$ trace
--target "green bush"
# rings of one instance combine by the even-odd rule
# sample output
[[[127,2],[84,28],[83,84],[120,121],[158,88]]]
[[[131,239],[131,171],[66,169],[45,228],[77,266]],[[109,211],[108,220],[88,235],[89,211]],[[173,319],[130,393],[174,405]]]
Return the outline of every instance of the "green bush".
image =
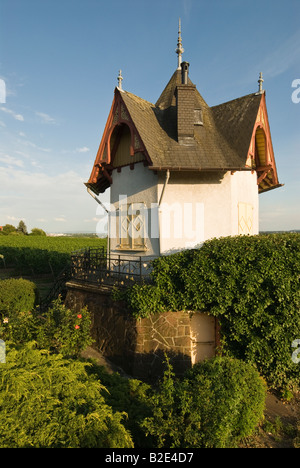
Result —
[[[39,324],[33,337],[36,341],[39,347],[46,348],[68,357],[76,357],[88,346],[93,342],[91,335],[91,315],[86,306],[79,313],[67,308],[62,302],[60,295],[56,300],[53,301],[51,306],[43,316],[38,315],[39,320]]]
[[[0,315],[8,315],[13,312],[21,313],[24,312],[31,311],[35,305],[37,297],[37,290],[36,286],[33,282],[20,278],[21,279],[12,278],[10,279],[0,280]]]
[[[154,447],[152,438],[146,436],[145,432],[141,429],[141,424],[145,418],[151,415],[151,406],[149,402],[149,398],[153,391],[150,385],[137,379],[123,377],[116,373],[109,373],[102,367],[94,363],[93,366],[87,370],[93,373],[109,391],[103,394],[107,404],[115,411],[120,412],[126,412],[128,418],[123,421],[124,426],[130,433],[134,442],[134,448],[149,448]]]
[[[159,389],[151,399],[153,415],[144,419],[142,426],[150,435],[156,439],[157,447],[174,448],[229,448],[236,447],[243,438],[252,434],[262,418],[265,405],[266,391],[266,384],[252,366],[238,360],[220,357],[196,365],[189,371],[182,380],[175,380],[171,366],[169,365]]]
[[[86,306],[77,313],[69,309],[63,304],[60,296],[53,301],[47,312],[41,314],[38,307],[31,310],[26,310],[21,312],[13,310],[0,317],[0,338],[18,345],[20,345],[31,341],[35,341],[38,347],[47,349],[52,352],[59,353],[66,357],[78,357],[82,351],[93,342],[91,335],[91,315]]]
[[[52,355],[45,351],[35,349],[30,343],[19,349],[13,348],[7,350],[6,364],[0,365],[0,448],[133,448],[133,443],[130,435],[121,423],[126,415],[112,410],[104,401],[103,395],[106,391],[105,387],[92,376],[87,373],[87,364],[77,361],[64,359],[61,355]]]
[[[126,291],[125,297],[135,316],[144,316],[164,311],[193,310],[206,312],[218,318],[221,328],[223,352],[240,359],[256,364],[260,372],[274,388],[289,387],[300,383],[300,366],[295,364],[291,358],[293,341],[300,338],[300,289],[299,285],[300,269],[300,235],[295,233],[253,236],[241,236],[209,240],[199,249],[185,251],[169,256],[159,258],[153,262],[152,286],[138,285]]]

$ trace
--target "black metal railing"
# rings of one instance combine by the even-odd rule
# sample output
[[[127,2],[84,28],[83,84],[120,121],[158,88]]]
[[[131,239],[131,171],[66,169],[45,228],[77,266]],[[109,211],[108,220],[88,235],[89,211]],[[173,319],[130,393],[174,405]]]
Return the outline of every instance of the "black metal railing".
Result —
[[[90,248],[74,252],[71,254],[71,278],[87,283],[109,286],[119,286],[117,287],[127,286],[135,282],[150,281],[151,263],[156,257],[135,256],[126,254],[114,254],[106,252],[104,248]]]

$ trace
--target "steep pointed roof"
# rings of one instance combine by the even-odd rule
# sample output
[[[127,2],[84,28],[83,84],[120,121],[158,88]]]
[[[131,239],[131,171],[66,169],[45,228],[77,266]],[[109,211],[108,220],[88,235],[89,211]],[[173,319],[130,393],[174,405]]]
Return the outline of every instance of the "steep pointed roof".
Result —
[[[124,124],[129,125],[131,133],[131,142],[130,153],[132,158],[136,153],[143,156],[135,160],[131,158],[131,163],[143,160],[151,170],[192,171],[230,171],[253,170],[254,166],[254,151],[252,147],[253,156],[248,155],[254,140],[254,130],[259,110],[265,101],[264,94],[254,93],[210,108],[196,88],[195,91],[195,108],[201,109],[203,124],[194,126],[194,136],[192,144],[183,144],[178,141],[177,132],[177,117],[176,92],[181,83],[181,71],[176,69],[155,105],[129,92],[116,88],[114,100],[95,162],[91,176],[87,184],[97,193],[104,191],[110,185],[112,172],[115,167],[111,157],[106,157],[114,127]],[[272,169],[272,177],[265,178],[265,185],[261,187],[265,190],[279,186],[274,158],[270,156],[269,161],[273,158]],[[194,86],[189,77],[188,84]],[[136,148],[134,141],[140,141]],[[249,164],[250,156],[253,163]]]

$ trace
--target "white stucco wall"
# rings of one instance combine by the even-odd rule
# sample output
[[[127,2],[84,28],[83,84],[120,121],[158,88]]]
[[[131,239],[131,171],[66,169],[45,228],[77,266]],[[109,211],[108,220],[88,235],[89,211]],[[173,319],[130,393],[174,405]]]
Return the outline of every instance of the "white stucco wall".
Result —
[[[248,171],[231,173],[217,172],[198,173],[178,172],[171,172],[169,180],[163,195],[161,206],[157,208],[163,189],[165,181],[165,171],[157,174],[148,168],[142,163],[137,163],[132,171],[129,166],[123,167],[120,173],[115,170],[113,174],[113,183],[111,187],[111,205],[116,211],[119,207],[120,195],[126,196],[128,204],[135,203],[144,203],[146,208],[147,228],[148,237],[145,250],[126,252],[122,249],[123,253],[131,253],[137,256],[141,255],[150,256],[170,253],[199,245],[209,238],[239,235],[239,203],[247,204],[252,206],[253,225],[251,234],[258,234],[258,221],[259,217],[258,208],[258,191],[256,179],[256,174]],[[120,253],[118,236],[114,234],[111,238],[111,252]]]
[[[256,171],[252,173],[248,171],[242,172],[235,172],[231,177],[231,199],[232,227],[232,231],[231,235],[238,235],[239,233],[238,227],[239,223],[238,218],[238,203],[245,203],[253,206],[253,225],[251,234],[255,235],[259,233],[259,201],[257,181],[257,176]]]
[[[143,251],[128,252],[123,250],[124,254],[130,253],[136,256],[144,255],[148,256],[159,255],[159,241],[158,236],[151,236],[151,230],[156,231],[154,224],[158,225],[156,205],[157,205],[158,189],[158,177],[154,172],[150,170],[142,162],[134,165],[134,169],[132,171],[129,166],[122,167],[121,172],[113,171],[113,183],[111,186],[110,200],[111,208],[117,210],[120,204],[120,196],[127,197],[127,204],[138,203],[144,203],[147,211],[146,216],[148,221],[147,230],[150,233],[148,239],[146,240],[147,250]],[[110,248],[112,253],[121,253],[118,247],[119,242],[118,237],[114,236],[113,229],[110,230],[112,235],[110,241]],[[112,213],[111,226],[113,223],[113,215]]]
[[[175,211],[177,206],[177,212],[184,213],[183,218],[179,215],[174,217],[176,223],[171,226],[171,236],[161,236],[160,243],[160,250],[162,254],[175,250],[192,247],[200,244],[204,241],[216,237],[233,236],[239,234],[239,203],[246,203],[253,206],[253,225],[252,234],[258,234],[258,190],[256,180],[256,173],[245,172],[209,173],[172,173],[165,191],[160,212],[161,226],[169,219],[167,206],[173,206]],[[158,193],[162,191],[164,177],[160,175]],[[194,232],[194,236],[189,235],[191,230],[187,227],[189,212],[191,218],[189,224]],[[186,206],[190,206],[190,212],[187,211]]]

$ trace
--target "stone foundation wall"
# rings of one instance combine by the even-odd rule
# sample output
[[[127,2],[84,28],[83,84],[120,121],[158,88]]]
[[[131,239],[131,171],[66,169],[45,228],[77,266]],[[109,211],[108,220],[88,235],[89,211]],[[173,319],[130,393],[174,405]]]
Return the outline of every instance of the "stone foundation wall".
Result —
[[[169,312],[152,316],[148,318],[136,319],[131,316],[124,303],[114,301],[109,290],[91,285],[84,285],[74,281],[67,283],[68,290],[65,304],[76,312],[85,306],[92,312],[93,320],[91,333],[95,341],[93,347],[114,363],[121,367],[126,373],[136,378],[152,381],[161,377],[165,368],[165,354],[166,352],[176,374],[182,374],[187,368],[191,367],[191,322],[189,312]]]

